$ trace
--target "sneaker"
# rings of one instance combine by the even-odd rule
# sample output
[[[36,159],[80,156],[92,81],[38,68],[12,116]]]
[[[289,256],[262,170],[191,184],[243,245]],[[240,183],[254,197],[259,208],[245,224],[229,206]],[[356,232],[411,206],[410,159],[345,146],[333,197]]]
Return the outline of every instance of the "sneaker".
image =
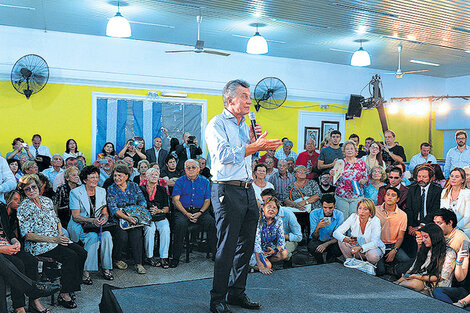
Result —
[[[141,264],[137,264],[135,267],[136,270],[138,274],[146,274],[146,270],[145,269]]]
[[[127,269],[128,267],[127,263],[123,262],[125,261],[120,260],[118,262],[117,260],[114,264],[116,268],[123,270]]]

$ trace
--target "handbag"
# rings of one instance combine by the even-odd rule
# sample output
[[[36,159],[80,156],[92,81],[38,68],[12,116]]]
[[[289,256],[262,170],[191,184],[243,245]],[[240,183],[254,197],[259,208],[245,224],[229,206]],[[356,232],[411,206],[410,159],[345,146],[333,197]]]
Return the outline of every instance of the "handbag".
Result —
[[[152,218],[149,211],[143,206],[139,205],[126,206],[128,207],[121,208],[121,211],[128,216],[134,218],[137,223],[133,224],[129,223],[127,220],[120,218],[119,223],[120,227],[124,230],[133,229],[131,228],[141,227],[145,225],[149,226]]]
[[[99,226],[94,225],[96,224],[91,223],[87,223],[83,225],[82,226],[84,232],[87,233],[93,232],[98,233],[106,231],[110,231],[110,232],[114,231],[114,230],[117,225],[117,223],[112,221],[109,221],[103,225]]]
[[[354,268],[364,272],[368,274],[373,275],[375,276],[376,274],[375,270],[376,266],[367,261],[364,261],[361,255],[361,260],[354,258],[347,258],[343,265],[346,267],[350,268]]]

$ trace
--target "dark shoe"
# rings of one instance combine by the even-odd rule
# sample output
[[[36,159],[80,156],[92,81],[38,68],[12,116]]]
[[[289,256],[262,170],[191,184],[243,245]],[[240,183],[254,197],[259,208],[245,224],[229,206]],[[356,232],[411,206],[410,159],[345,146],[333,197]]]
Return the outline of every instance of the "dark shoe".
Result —
[[[152,258],[146,258],[145,261],[145,263],[153,267],[157,267],[158,266],[156,261]]]
[[[215,313],[232,313],[232,312],[226,303],[222,302],[214,304],[212,304],[210,306],[210,312]]]
[[[90,276],[86,277],[82,277],[82,284],[87,285],[92,285],[93,283],[93,281],[92,281]]]
[[[180,261],[176,259],[172,259],[170,262],[169,267],[172,268],[176,268],[178,266],[179,262]]]
[[[164,258],[162,259],[161,260],[161,267],[165,269],[168,269],[170,267],[169,264],[169,260],[168,258]]]
[[[59,291],[61,287],[59,284],[55,284],[48,282],[39,282],[34,284],[36,291],[40,297],[43,297],[51,295]]]
[[[292,258],[288,260],[283,262],[283,268],[286,269],[291,268],[293,267],[293,263]]]
[[[106,272],[106,271],[102,269],[101,272],[102,275],[105,280],[110,280],[110,281],[114,280],[114,278],[111,272],[109,271]]]
[[[228,296],[227,299],[227,303],[231,305],[239,306],[243,308],[253,310],[257,310],[261,309],[262,305],[260,303],[251,301],[246,295],[247,294],[243,294],[238,297],[232,297]]]
[[[66,301],[59,295],[57,299],[58,304],[64,307],[65,308],[72,309],[77,307],[77,305],[74,300]]]

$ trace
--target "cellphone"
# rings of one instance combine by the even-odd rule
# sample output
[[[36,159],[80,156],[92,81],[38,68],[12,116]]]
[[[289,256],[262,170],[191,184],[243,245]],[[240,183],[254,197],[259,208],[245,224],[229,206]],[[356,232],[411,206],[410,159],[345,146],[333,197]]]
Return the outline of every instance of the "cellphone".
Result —
[[[410,274],[405,274],[402,276],[406,277],[410,277]]]
[[[467,252],[468,254],[469,250],[470,242],[466,240],[464,240],[462,244],[462,250],[463,252]]]
[[[331,222],[331,217],[324,217],[325,222],[326,221]]]
[[[108,164],[108,161],[105,159],[101,159],[101,161],[100,159],[98,163],[101,164]]]
[[[419,231],[414,232],[416,233],[416,237],[422,237],[421,232]]]

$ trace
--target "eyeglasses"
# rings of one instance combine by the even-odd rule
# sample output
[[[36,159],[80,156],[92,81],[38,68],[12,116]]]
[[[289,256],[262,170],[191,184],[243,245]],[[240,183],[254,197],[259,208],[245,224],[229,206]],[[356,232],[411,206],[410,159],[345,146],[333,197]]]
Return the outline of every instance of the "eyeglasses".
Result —
[[[458,137],[455,139],[460,140],[464,140],[467,138],[465,137]]]
[[[296,173],[303,174],[307,174],[307,172],[305,171],[296,171]]]
[[[27,193],[34,191],[32,190],[38,190],[38,186],[36,185],[32,185],[28,187],[26,187],[24,188],[24,192],[28,192]]]
[[[97,175],[90,175],[89,174],[88,179],[99,179],[99,176]]]
[[[195,166],[187,166],[186,169],[190,169],[193,170],[198,168]]]
[[[400,177],[397,177],[389,176],[389,179],[400,179]]]

